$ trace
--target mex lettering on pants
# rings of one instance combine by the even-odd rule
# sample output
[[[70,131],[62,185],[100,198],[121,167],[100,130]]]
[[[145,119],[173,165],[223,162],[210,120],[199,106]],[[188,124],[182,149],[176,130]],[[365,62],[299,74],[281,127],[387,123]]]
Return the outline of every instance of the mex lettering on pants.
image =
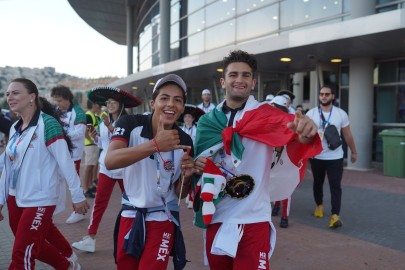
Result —
[[[30,230],[34,230],[38,231],[39,228],[42,224],[42,218],[47,208],[39,207],[38,206],[37,211],[31,225]]]
[[[267,269],[266,266],[267,262],[268,264],[267,256],[266,252],[260,252],[259,259],[259,264],[257,269],[259,270],[260,269]]]
[[[169,233],[163,233],[162,240],[162,241],[158,250],[157,259],[158,260],[165,261],[167,256],[170,252],[169,251],[169,244],[171,236],[171,234]]]

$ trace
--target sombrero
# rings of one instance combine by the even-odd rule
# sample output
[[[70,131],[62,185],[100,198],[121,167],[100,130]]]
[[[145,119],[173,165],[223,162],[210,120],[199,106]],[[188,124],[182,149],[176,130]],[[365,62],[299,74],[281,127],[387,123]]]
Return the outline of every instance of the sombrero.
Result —
[[[135,107],[141,104],[143,102],[131,94],[121,89],[107,86],[99,86],[101,87],[96,87],[89,90],[88,93],[88,98],[94,103],[101,105],[106,105],[106,101],[111,98],[112,99],[119,101],[121,103],[123,103],[125,108],[130,108]]]
[[[185,114],[190,114],[194,116],[194,122],[197,122],[201,116],[205,114],[205,112],[200,108],[194,105],[190,104],[185,104],[185,108],[184,111],[180,116],[178,120],[180,122],[184,122],[184,118],[183,120]]]

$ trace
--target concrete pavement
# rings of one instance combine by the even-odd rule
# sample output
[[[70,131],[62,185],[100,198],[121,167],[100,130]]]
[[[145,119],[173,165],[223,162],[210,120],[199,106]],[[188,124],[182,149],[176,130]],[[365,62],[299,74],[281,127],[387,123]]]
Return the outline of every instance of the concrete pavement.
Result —
[[[377,169],[372,171],[364,172],[345,170],[343,178],[343,194],[341,216],[343,223],[343,227],[335,230],[328,229],[330,206],[330,194],[327,181],[324,188],[325,200],[325,216],[321,218],[315,218],[311,216],[314,206],[312,195],[312,176],[309,169],[301,184],[293,194],[289,223],[289,228],[283,229],[278,227],[279,217],[273,218],[277,229],[277,244],[270,265],[273,270],[309,269],[313,270],[322,269],[336,270],[347,269],[388,269],[393,270],[405,269],[405,179],[385,176]],[[120,207],[120,191],[116,184],[111,201],[99,229],[95,253],[77,253],[83,270],[108,270],[115,269],[112,253],[112,233],[116,215]],[[192,225],[192,219],[193,213],[182,204],[181,218],[189,262],[185,269],[199,270],[209,268],[203,265],[202,236],[202,231]],[[70,213],[68,206],[66,211],[55,217],[55,223],[71,243],[80,240],[86,233],[89,220],[87,215],[86,219],[76,224],[66,225],[65,221]],[[13,237],[8,225],[6,206],[2,213],[7,217],[0,224],[0,270],[8,268],[13,241]],[[36,269],[45,270],[52,268],[38,262]],[[173,268],[170,262],[169,269]]]

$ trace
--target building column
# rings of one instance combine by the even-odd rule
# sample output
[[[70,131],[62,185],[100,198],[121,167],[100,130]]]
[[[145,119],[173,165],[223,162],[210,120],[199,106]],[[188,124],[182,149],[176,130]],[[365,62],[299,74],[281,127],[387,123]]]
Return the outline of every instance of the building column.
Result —
[[[351,0],[350,5],[351,3],[351,19],[353,19],[370,15],[375,14],[375,1],[365,0]]]
[[[304,73],[300,72],[302,73],[295,73],[293,76],[293,94],[295,95],[295,99],[293,103],[294,106],[301,104],[303,104],[304,86]]]
[[[319,94],[318,96],[319,91],[318,74],[318,72],[316,71],[310,71],[310,98],[309,109],[314,107],[318,106],[319,102]]]
[[[126,29],[127,55],[127,75],[133,74],[133,25],[134,11],[134,7],[128,3],[126,6]]]
[[[374,60],[371,58],[355,58],[350,60],[349,87],[349,114],[350,128],[352,132],[356,146],[358,159],[356,163],[351,163],[350,158],[350,151],[348,148],[348,167],[353,169],[366,170],[372,168],[372,153],[373,123],[373,80]]]
[[[159,2],[160,14],[160,64],[162,64],[166,63],[170,61],[170,1],[164,0],[160,0]]]

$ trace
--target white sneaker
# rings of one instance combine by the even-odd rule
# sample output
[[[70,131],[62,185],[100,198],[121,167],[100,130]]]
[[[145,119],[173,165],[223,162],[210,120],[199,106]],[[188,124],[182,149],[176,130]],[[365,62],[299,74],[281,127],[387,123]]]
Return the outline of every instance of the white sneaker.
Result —
[[[95,252],[95,248],[96,240],[92,238],[89,236],[84,236],[82,240],[78,242],[74,242],[72,245],[72,247],[82,251],[91,252]]]
[[[71,224],[76,223],[85,219],[85,215],[76,213],[74,212],[72,212],[72,213],[68,218],[66,221],[67,224]]]
[[[191,201],[189,201],[187,205],[188,210],[189,209],[192,209],[193,207],[193,202]]]
[[[75,262],[70,262],[70,265],[69,270],[81,270],[81,266],[77,261]]]
[[[70,257],[66,257],[66,258],[70,263],[70,265],[69,270],[71,269],[74,270],[81,270],[81,265],[77,262],[78,258],[75,252],[74,251]]]

